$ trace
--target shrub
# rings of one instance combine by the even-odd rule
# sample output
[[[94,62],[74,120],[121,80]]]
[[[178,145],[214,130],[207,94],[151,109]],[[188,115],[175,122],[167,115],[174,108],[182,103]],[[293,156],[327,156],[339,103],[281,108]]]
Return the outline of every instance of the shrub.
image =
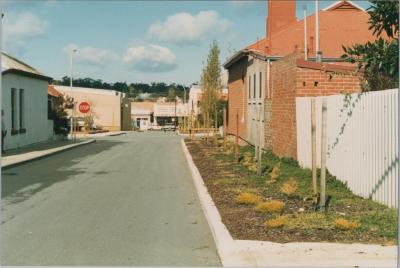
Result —
[[[336,227],[339,229],[344,230],[348,230],[355,229],[361,226],[360,222],[358,221],[352,221],[341,218],[336,220],[335,221]]]
[[[297,183],[292,177],[289,182],[285,182],[280,189],[281,192],[286,195],[289,196],[293,195],[297,190]]]
[[[257,204],[262,201],[262,200],[261,196],[252,193],[246,192],[238,195],[236,199],[236,203],[243,204],[250,204],[254,205]]]
[[[282,210],[284,206],[284,203],[280,201],[274,200],[270,201],[264,202],[258,204],[255,208],[255,211],[264,213],[268,212],[269,213],[273,213],[278,212]]]
[[[282,227],[286,224],[287,220],[288,219],[284,216],[279,216],[274,219],[268,220],[264,223],[265,226],[271,228],[278,228]]]

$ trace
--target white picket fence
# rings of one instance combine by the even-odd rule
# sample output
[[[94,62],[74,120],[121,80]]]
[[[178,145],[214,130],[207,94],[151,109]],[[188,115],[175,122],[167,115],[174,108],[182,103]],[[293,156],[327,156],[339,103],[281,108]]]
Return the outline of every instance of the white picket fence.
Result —
[[[397,207],[398,193],[399,158],[398,145],[398,88],[389,90],[347,95],[336,95],[327,97],[327,131],[328,147],[327,168],[330,173],[346,184],[357,195],[374,200],[392,207]],[[311,97],[298,97],[296,101],[297,139],[297,156],[300,166],[311,168]],[[320,147],[321,133],[321,109],[322,97],[316,97],[317,131],[317,163],[319,167],[321,151]]]

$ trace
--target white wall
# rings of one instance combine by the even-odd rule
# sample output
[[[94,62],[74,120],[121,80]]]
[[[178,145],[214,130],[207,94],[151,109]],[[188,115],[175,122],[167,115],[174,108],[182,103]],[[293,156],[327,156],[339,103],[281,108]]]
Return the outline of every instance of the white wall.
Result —
[[[393,207],[397,207],[398,189],[399,156],[398,147],[398,89],[389,90],[359,94],[350,94],[351,98],[345,100],[345,95],[327,96],[327,129],[328,147],[327,168],[331,174],[347,184],[350,189],[356,194],[366,198],[370,198]],[[298,97],[296,101],[297,139],[297,156],[300,166],[311,168],[311,97]],[[320,159],[321,121],[321,103],[322,97],[316,97],[317,121],[317,161],[319,167]]]
[[[5,150],[21,147],[26,145],[44,141],[51,139],[53,136],[53,121],[48,119],[48,115],[47,106],[48,96],[47,92],[48,88],[48,82],[46,81],[36,79],[10,73],[9,73],[2,76],[2,108],[4,111],[4,120],[7,132],[7,135],[5,139]],[[26,133],[19,133],[15,135],[11,135],[11,88],[17,88],[17,118],[19,118],[19,96],[19,89],[24,89],[25,99],[24,97],[25,107],[25,125]],[[18,121],[17,127],[19,130],[19,120]]]

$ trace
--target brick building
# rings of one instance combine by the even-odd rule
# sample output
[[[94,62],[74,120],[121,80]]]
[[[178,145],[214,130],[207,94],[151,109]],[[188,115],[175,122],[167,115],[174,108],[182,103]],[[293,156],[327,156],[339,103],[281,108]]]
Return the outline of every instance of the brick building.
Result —
[[[359,89],[359,85],[354,85],[335,78],[335,82],[331,79],[326,80],[333,72],[329,70],[349,71],[351,67],[345,64],[340,57],[343,53],[342,47],[374,40],[375,38],[369,30],[368,20],[369,16],[366,11],[351,1],[339,1],[319,11],[319,23],[320,49],[322,53],[324,64],[316,63],[315,39],[315,14],[306,17],[308,46],[306,51],[304,39],[304,19],[296,20],[296,0],[290,1],[268,0],[268,16],[266,20],[266,37],[234,54],[224,65],[228,72],[228,95],[229,109],[228,134],[236,134],[236,114],[239,113],[239,137],[251,144],[256,144],[256,137],[260,134],[259,121],[264,126],[262,148],[271,149],[280,156],[289,156],[295,158],[296,138],[292,142],[290,136],[295,138],[295,104],[294,100],[295,96],[305,96],[309,94],[335,94],[345,90],[351,92]],[[346,79],[359,82],[357,75],[347,74]],[[302,73],[316,75],[309,80],[303,81]],[[308,61],[301,60],[306,52]],[[283,120],[281,125],[277,121],[279,116]],[[305,86],[296,88],[297,84],[302,86],[305,81]],[[288,113],[279,115],[279,111]],[[287,137],[286,131],[292,133]],[[313,86],[315,81],[317,88]]]
[[[269,125],[269,129],[266,125],[265,132],[268,130],[271,148],[274,153],[280,156],[296,158],[297,154],[296,117],[296,97],[324,96],[336,94],[361,92],[360,74],[355,67],[349,66],[345,66],[332,63],[322,63],[305,61],[302,53],[295,52],[277,61],[271,67],[271,75],[273,78],[270,85],[273,93],[270,102],[270,116],[267,121]]]

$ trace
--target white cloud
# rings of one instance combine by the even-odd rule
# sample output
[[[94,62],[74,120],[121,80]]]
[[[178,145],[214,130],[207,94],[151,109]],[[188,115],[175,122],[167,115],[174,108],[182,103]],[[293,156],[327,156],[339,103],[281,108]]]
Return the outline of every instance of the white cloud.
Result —
[[[88,64],[101,65],[107,64],[107,63],[116,61],[120,58],[119,57],[116,53],[111,50],[107,49],[101,49],[89,46],[84,47],[80,47],[75,44],[69,44],[69,45],[63,48],[63,51],[68,54],[74,49],[78,50],[74,53],[74,58],[77,62],[88,63]]]
[[[47,21],[42,19],[36,15],[30,12],[15,13],[13,12],[5,12],[3,20],[3,34],[5,47],[15,53],[20,50],[25,48],[28,41],[33,38],[43,35],[47,32],[48,25]]]
[[[173,52],[167,48],[157,45],[152,44],[148,45],[145,45],[133,47],[129,47],[126,52],[122,60],[133,68],[133,69],[144,72],[165,72],[173,70],[177,67],[176,58]]]
[[[189,43],[194,44],[208,37],[216,37],[226,32],[232,24],[229,20],[221,18],[217,11],[201,11],[196,16],[186,12],[180,13],[167,17],[164,22],[157,22],[151,25],[148,30],[148,35],[159,38],[159,40],[174,43]]]

